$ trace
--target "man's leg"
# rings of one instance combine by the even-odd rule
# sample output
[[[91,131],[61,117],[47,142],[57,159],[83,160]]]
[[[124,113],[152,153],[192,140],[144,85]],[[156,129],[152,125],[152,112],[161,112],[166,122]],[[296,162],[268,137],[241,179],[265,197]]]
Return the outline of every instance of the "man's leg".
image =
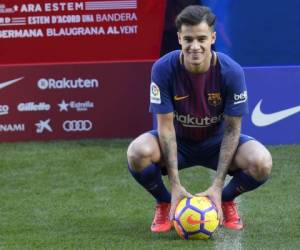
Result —
[[[151,231],[156,232],[165,232],[171,229],[172,224],[168,217],[170,206],[171,196],[169,192],[166,188],[163,182],[159,165],[158,164],[161,160],[161,154],[159,145],[157,137],[149,133],[145,133],[140,136],[133,141],[129,146],[127,153],[128,161],[128,167],[129,171],[139,184],[143,186],[157,201],[156,210],[155,216],[151,226]]]
[[[230,168],[230,171],[234,171],[233,177],[226,187],[223,189],[222,196],[222,204],[224,215],[224,226],[229,228],[236,229],[243,229],[243,224],[238,215],[236,207],[233,201],[235,198],[241,194],[255,189],[262,185],[268,178],[271,172],[272,164],[272,158],[269,152],[262,144],[257,141],[253,140],[249,140],[239,146],[233,161],[233,167]]]

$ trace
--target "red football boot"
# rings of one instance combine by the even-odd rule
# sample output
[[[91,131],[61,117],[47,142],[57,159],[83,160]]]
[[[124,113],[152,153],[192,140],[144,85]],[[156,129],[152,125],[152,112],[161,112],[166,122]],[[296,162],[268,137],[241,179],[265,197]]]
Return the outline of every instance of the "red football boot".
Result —
[[[158,203],[156,206],[155,216],[154,217],[151,227],[151,231],[154,232],[166,232],[170,231],[172,227],[172,223],[169,219],[169,213],[171,205],[170,203]]]
[[[244,226],[242,221],[238,213],[236,205],[233,201],[229,201],[225,202],[222,202],[222,207],[224,218],[223,222],[223,226],[230,229],[240,230],[243,229]]]

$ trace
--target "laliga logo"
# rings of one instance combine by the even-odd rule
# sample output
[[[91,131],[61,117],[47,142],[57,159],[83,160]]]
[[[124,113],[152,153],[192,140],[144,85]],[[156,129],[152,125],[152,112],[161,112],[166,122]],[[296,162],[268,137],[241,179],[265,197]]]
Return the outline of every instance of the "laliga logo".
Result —
[[[69,132],[77,132],[90,131],[92,129],[93,125],[91,121],[89,120],[67,120],[63,123],[63,127],[64,131]]]

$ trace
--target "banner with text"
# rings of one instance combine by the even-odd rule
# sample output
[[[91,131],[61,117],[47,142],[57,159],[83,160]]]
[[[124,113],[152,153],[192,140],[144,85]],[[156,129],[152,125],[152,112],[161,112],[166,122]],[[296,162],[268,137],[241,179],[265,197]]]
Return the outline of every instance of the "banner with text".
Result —
[[[77,62],[116,61],[147,60],[153,60],[159,57],[162,32],[164,22],[165,0],[112,0],[50,1],[32,0],[28,1],[12,0],[0,0],[0,37],[1,49],[0,64],[11,64]]]
[[[148,112],[149,92],[149,79],[152,62],[137,62],[135,63],[112,63],[72,65],[10,66],[0,67],[0,141],[16,141],[62,139],[103,138],[122,138],[134,137],[151,128],[151,117]]]

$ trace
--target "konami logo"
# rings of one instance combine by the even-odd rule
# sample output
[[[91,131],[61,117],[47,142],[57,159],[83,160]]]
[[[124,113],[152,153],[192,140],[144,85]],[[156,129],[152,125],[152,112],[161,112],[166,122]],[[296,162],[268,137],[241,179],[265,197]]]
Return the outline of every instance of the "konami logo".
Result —
[[[25,124],[0,124],[0,132],[24,132],[25,130]]]

